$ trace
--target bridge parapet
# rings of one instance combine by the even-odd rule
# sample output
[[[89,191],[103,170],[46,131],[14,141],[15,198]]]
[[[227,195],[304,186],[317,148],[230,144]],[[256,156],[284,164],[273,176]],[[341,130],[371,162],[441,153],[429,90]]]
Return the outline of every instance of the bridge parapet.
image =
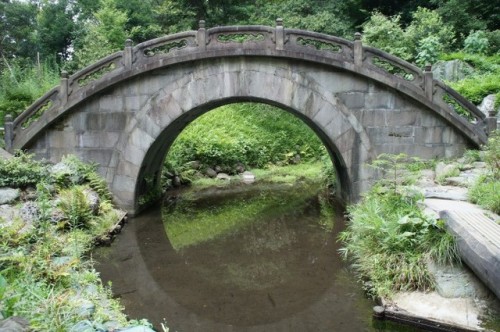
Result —
[[[127,41],[124,50],[110,55],[68,77],[63,74],[60,86],[54,88],[38,100],[6,127],[6,148],[11,151],[18,148],[23,148],[48,126],[65,113],[88,97],[124,80],[147,72],[173,64],[196,60],[233,56],[265,56],[287,58],[320,63],[362,75],[396,89],[417,100],[436,112],[469,138],[476,145],[484,144],[487,140],[488,130],[495,129],[487,126],[488,118],[472,104],[452,89],[441,82],[434,80],[429,68],[424,72],[414,65],[378,49],[361,45],[361,34],[356,34],[354,41],[314,32],[295,29],[285,29],[281,20],[277,20],[277,27],[257,26],[231,26],[206,29],[202,20],[198,30],[178,33],[147,41],[132,47],[131,41]]]

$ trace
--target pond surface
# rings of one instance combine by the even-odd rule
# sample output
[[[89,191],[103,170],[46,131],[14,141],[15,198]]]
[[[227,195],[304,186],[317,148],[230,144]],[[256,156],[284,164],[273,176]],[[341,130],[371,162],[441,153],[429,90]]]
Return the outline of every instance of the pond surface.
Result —
[[[96,253],[99,271],[104,282],[111,281],[114,294],[120,298],[130,318],[147,318],[161,332],[160,323],[165,323],[173,331],[373,331],[371,315],[374,303],[365,298],[355,278],[347,269],[338,252],[337,235],[344,227],[342,206],[328,199],[318,188],[317,184],[303,182],[293,185],[251,186],[228,189],[214,189],[198,194],[184,194],[172,197],[162,206],[154,207],[128,223],[110,248],[102,248]]]

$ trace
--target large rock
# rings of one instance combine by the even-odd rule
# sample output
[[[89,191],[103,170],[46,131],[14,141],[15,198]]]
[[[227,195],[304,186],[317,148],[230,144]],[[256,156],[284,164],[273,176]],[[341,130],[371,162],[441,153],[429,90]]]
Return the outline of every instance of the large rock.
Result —
[[[20,209],[19,213],[24,222],[28,224],[32,224],[37,221],[39,220],[40,215],[38,206],[35,202],[31,201],[29,201],[24,203]]]
[[[456,81],[461,80],[472,74],[474,71],[473,67],[463,61],[459,60],[451,60],[449,61],[439,61],[432,66],[432,71],[434,78],[443,81]]]
[[[205,172],[206,175],[212,178],[215,178],[217,176],[217,172],[213,169],[211,168],[207,168]]]
[[[21,317],[15,316],[13,316],[1,321],[0,322],[0,331],[3,332],[22,332],[29,331],[29,322],[25,319]]]
[[[19,198],[20,194],[20,190],[19,189],[9,188],[0,188],[0,205],[2,204],[6,204],[11,203]]]
[[[93,215],[98,215],[99,213],[100,202],[100,198],[97,192],[94,191],[89,189],[85,189],[84,192],[87,202],[91,211]]]
[[[486,116],[488,116],[490,112],[496,113],[495,107],[496,95],[494,94],[490,94],[483,99],[481,103],[478,107],[478,109],[482,111]]]

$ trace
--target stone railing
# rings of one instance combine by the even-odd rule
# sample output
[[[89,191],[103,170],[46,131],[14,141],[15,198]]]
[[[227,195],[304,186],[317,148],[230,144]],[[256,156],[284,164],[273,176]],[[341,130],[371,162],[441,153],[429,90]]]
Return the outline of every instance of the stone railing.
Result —
[[[70,76],[63,72],[60,85],[51,90],[34,103],[14,120],[8,116],[5,120],[5,141],[7,149],[22,148],[48,125],[86,98],[112,85],[131,77],[172,64],[208,58],[247,55],[277,57],[310,61],[333,66],[362,75],[388,85],[419,100],[439,113],[450,122],[455,122],[458,127],[478,144],[484,143],[489,132],[495,128],[496,122],[488,118],[473,105],[449,87],[433,79],[429,66],[423,71],[409,63],[380,50],[362,45],[361,34],[357,33],[353,41],[314,32],[284,28],[282,20],[278,19],[276,27],[258,26],[232,26],[207,29],[201,20],[199,29],[166,36],[141,43],[133,47],[131,41],[127,40],[124,50],[108,56]]]

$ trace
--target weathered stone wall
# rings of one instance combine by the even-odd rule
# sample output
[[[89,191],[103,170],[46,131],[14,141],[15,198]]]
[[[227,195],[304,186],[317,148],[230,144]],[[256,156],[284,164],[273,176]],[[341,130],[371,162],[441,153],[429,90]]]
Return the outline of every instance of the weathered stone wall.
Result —
[[[30,149],[40,155],[56,162],[65,154],[74,153],[85,160],[99,162],[101,173],[105,176],[118,203],[132,213],[136,212],[138,195],[147,190],[144,184],[144,177],[158,177],[162,162],[170,144],[188,123],[206,111],[231,102],[255,101],[273,104],[298,115],[319,135],[330,151],[339,175],[344,198],[354,200],[375,180],[376,174],[366,165],[381,153],[403,153],[424,158],[457,156],[466,146],[466,140],[436,113],[404,95],[362,76],[313,63],[262,57],[233,57],[194,61],[159,69],[118,84],[93,97],[67,114],[40,137]]]

